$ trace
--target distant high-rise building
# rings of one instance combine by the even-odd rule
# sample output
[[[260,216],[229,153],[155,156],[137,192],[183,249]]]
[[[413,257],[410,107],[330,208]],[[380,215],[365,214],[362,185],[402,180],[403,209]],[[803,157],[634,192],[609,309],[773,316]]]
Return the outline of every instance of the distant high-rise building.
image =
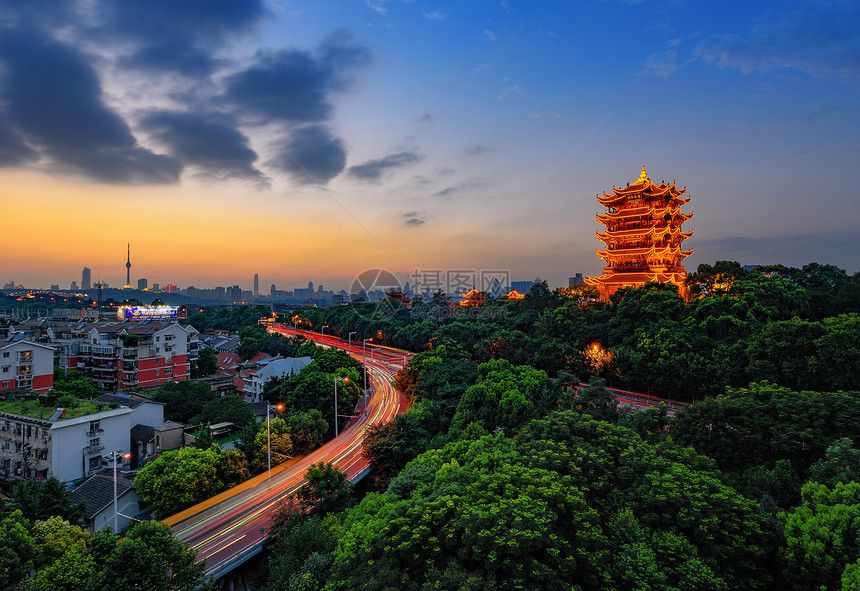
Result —
[[[308,289],[312,292],[314,291],[314,286],[312,281],[309,281],[308,285]]]
[[[53,291],[59,291],[59,284],[52,284],[50,288],[52,292]]]
[[[528,294],[533,286],[535,285],[535,281],[511,281],[511,288],[521,294]]]
[[[275,296],[277,291],[276,286],[275,284],[272,284],[270,290],[270,294],[271,296]]]
[[[256,296],[260,295],[259,288],[259,275],[255,273],[253,283],[253,295]]]
[[[584,279],[582,273],[576,273],[574,277],[569,277],[569,287],[573,287],[577,285],[584,285]]]
[[[231,303],[242,303],[242,291],[237,284],[228,288],[227,289],[227,301]]]
[[[125,285],[130,287],[131,286],[130,277],[130,270],[131,266],[130,259],[130,243],[128,243],[128,253],[126,266],[127,270],[127,279]]]
[[[147,289],[148,283],[148,282],[146,278],[140,278],[137,283],[137,289],[139,290],[143,290]]]
[[[322,284],[318,286],[318,290],[317,291],[322,294],[324,292],[324,288]]]
[[[152,290],[155,291],[160,291],[160,284],[158,283],[154,283],[152,287]]]
[[[87,290],[91,289],[92,285],[91,278],[91,269],[85,266],[82,271],[82,275],[81,290]]]
[[[76,291],[78,289],[78,285],[76,281],[72,281],[70,286],[70,290],[72,291]]]
[[[171,294],[176,293],[179,291],[177,284],[169,284],[165,287],[167,288],[167,292]]]

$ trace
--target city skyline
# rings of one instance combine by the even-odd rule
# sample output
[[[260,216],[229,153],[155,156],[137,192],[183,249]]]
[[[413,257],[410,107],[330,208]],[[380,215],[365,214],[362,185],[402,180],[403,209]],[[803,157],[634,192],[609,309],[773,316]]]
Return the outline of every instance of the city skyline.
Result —
[[[644,164],[654,180],[676,181],[691,196],[687,270],[722,259],[748,264],[832,264],[856,273],[860,208],[853,186],[860,128],[857,46],[860,41],[860,10],[852,3],[800,1],[704,5],[688,2],[479,2],[448,6],[415,1],[221,3],[216,6],[162,2],[90,3],[57,3],[49,10],[25,3],[0,9],[0,176],[6,225],[0,237],[0,281],[39,287],[81,281],[80,268],[92,268],[92,280],[119,286],[145,277],[152,284],[207,287],[240,283],[244,290],[258,272],[262,294],[272,285],[303,285],[309,279],[339,291],[366,269],[386,268],[405,280],[417,269],[507,269],[516,280],[540,277],[560,286],[576,273],[600,275],[596,194],[633,182]],[[129,242],[136,244],[130,277],[122,256]]]

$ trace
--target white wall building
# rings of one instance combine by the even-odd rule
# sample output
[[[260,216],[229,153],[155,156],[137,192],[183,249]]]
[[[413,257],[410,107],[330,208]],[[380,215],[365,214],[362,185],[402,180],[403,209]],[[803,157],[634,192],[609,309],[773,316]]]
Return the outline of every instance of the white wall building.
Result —
[[[244,394],[246,402],[258,402],[262,400],[262,394],[265,384],[270,380],[274,378],[283,378],[296,374],[313,361],[312,357],[301,357],[297,358],[274,359],[244,379]]]

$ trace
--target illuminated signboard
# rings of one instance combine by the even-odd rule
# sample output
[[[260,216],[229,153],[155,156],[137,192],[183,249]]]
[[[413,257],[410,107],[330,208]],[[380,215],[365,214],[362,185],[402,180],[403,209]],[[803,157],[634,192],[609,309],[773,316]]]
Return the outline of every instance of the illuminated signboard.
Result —
[[[151,320],[179,319],[179,307],[169,306],[122,306],[117,309],[117,317],[118,321],[128,320],[132,321],[152,319]]]

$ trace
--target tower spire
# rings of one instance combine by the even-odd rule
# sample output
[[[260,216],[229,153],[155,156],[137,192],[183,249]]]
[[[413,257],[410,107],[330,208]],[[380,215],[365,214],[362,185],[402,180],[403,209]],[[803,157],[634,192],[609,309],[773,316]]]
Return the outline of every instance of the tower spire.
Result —
[[[126,266],[127,270],[127,278],[126,285],[129,286],[131,285],[130,278],[130,270],[131,266],[130,259],[130,243],[128,243],[127,260]]]

